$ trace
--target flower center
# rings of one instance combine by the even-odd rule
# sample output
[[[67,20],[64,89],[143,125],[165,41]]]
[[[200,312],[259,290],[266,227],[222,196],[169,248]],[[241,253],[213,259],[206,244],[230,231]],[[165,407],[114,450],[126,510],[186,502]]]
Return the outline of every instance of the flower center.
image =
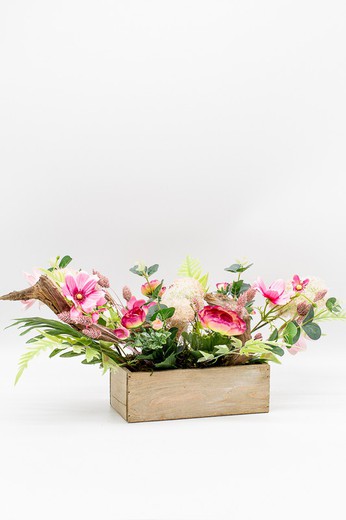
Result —
[[[300,291],[301,291],[303,287],[302,286],[301,284],[297,284],[296,287],[297,290]]]
[[[82,300],[83,299],[83,295],[81,293],[77,293],[75,297],[77,300]]]

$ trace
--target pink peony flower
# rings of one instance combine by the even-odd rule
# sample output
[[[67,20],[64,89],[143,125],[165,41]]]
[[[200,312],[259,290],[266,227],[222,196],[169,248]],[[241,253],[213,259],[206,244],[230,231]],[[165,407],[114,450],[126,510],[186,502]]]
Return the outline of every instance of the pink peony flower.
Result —
[[[228,336],[234,336],[243,334],[246,329],[246,324],[235,312],[219,306],[205,306],[199,313],[199,318],[203,326],[221,334]]]
[[[218,292],[227,293],[229,288],[229,283],[227,282],[223,282],[221,283],[217,283],[216,286]]]
[[[299,292],[305,289],[308,284],[310,280],[309,279],[301,280],[299,276],[297,274],[293,276],[292,284],[294,291]]]
[[[290,354],[295,355],[299,352],[304,351],[305,351],[307,347],[307,343],[304,337],[300,336],[299,340],[291,347],[287,349]]]
[[[141,286],[141,291],[144,296],[150,296],[154,291],[160,284],[161,282],[158,280],[151,280]],[[166,289],[166,287],[162,287],[159,293],[159,295],[161,298]]]
[[[94,275],[90,275],[83,271],[79,271],[76,276],[69,274],[65,275],[65,282],[61,289],[64,296],[75,305],[73,306],[70,312],[71,318],[75,320],[79,317],[82,311],[86,313],[91,313],[95,311],[96,307],[105,304],[106,300],[104,296],[104,291],[96,289],[96,285],[98,282],[98,277]]]
[[[121,321],[122,326],[128,329],[133,329],[138,327],[142,325],[145,321],[149,306],[145,306],[145,300],[138,300],[137,301],[135,297],[131,297],[127,304],[127,308],[122,310],[123,314]]]
[[[262,278],[258,277],[257,282],[252,286],[255,288],[268,300],[275,305],[282,305],[287,304],[291,297],[290,293],[285,293],[285,285],[286,287],[285,280],[279,279],[274,282],[267,288],[262,279]]]
[[[113,331],[115,335],[119,340],[123,340],[129,337],[130,333],[127,329],[123,327],[119,327]]]

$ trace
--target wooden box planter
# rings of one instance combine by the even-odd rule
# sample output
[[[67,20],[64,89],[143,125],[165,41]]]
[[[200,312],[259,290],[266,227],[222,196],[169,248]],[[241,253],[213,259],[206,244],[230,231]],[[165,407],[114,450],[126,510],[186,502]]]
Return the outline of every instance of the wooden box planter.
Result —
[[[111,395],[111,405],[127,422],[136,422],[242,414],[263,413],[269,412],[270,369],[268,364],[227,366],[201,369],[182,369],[151,372],[132,372],[122,367],[111,373],[110,389]]]

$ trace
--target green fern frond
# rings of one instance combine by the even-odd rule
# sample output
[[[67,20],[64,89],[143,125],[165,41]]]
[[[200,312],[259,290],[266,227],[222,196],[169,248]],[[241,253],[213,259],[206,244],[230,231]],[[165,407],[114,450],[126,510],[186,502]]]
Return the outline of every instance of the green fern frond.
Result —
[[[19,368],[15,380],[15,385],[17,384],[24,371],[28,366],[29,362],[37,356],[43,351],[47,350],[47,348],[51,347],[51,342],[48,340],[39,340],[34,342],[33,346],[29,346],[27,351],[21,356],[18,364]]]
[[[202,268],[201,264],[199,260],[191,257],[192,256],[187,256],[181,265],[178,271],[178,275],[182,277],[190,277],[195,279],[199,281],[203,288],[207,291],[208,287],[208,281],[209,273],[202,274]]]
[[[315,315],[314,320],[315,322],[322,321],[329,321],[342,320],[346,320],[346,311],[343,311],[338,313],[334,313],[327,310],[324,311]]]

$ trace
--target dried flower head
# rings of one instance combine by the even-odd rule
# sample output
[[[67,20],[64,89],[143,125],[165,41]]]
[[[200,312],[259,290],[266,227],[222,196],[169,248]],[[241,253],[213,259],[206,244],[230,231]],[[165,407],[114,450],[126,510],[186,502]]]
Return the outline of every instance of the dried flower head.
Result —
[[[98,339],[101,335],[101,331],[95,327],[90,327],[82,330],[83,334],[93,339]]]
[[[317,292],[314,298],[314,302],[317,302],[323,299],[326,295],[328,291],[325,289],[323,290],[321,290]]]
[[[60,320],[64,322],[70,324],[68,323],[73,323],[73,321],[70,316],[70,312],[68,311],[63,311],[57,315]]]
[[[252,287],[251,287],[243,294],[247,296],[246,297],[247,302],[254,300],[256,293],[256,289]]]
[[[308,302],[304,301],[297,304],[297,311],[300,316],[305,316],[307,315],[309,311],[311,306]]]
[[[98,285],[101,287],[105,288],[109,288],[110,286],[109,279],[98,271],[94,269],[93,272],[94,275],[98,276],[99,280],[98,281]]]
[[[87,327],[91,326],[93,323],[92,318],[89,316],[80,314],[76,319],[76,323],[84,326]]]
[[[126,301],[130,301],[132,294],[130,288],[128,286],[124,286],[123,289],[122,294],[123,292],[123,297]]]

